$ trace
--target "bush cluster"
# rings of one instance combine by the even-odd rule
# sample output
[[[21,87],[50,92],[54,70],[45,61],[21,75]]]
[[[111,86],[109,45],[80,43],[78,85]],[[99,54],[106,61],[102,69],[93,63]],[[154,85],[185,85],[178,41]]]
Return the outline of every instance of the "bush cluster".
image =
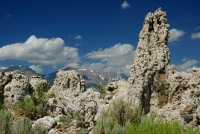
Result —
[[[14,110],[18,110],[20,109],[26,117],[30,118],[31,120],[35,120],[42,117],[46,115],[46,111],[45,109],[47,101],[47,92],[50,88],[50,85],[46,83],[41,83],[37,85],[35,90],[33,94],[29,97],[25,98],[23,101],[16,103],[13,107]]]
[[[94,128],[93,129],[93,133],[96,134],[199,134],[200,130],[196,128],[193,128],[189,127],[184,130],[182,128],[179,122],[177,121],[172,121],[168,122],[163,120],[155,120],[155,116],[149,115],[149,116],[141,114],[141,106],[142,105],[138,104],[133,107],[130,102],[125,101],[121,99],[120,99],[113,102],[108,109],[108,110],[104,111],[100,118],[99,117]]]
[[[11,113],[3,110],[0,110],[0,134],[35,134],[38,132],[36,131],[32,131],[32,123],[30,119],[28,118],[24,118],[19,122],[14,122],[13,117]]]
[[[95,89],[94,87],[94,91],[96,91],[100,93],[101,94],[101,98],[104,98],[106,95],[106,87],[104,85],[100,84],[99,83]]]
[[[4,111],[4,105],[2,104],[0,104],[0,134],[41,134],[40,131],[40,129],[32,129],[32,121],[30,120],[35,120],[42,117],[46,115],[46,111],[45,108],[47,101],[47,93],[50,88],[50,85],[46,83],[41,83],[37,85],[35,90],[31,96],[24,99],[24,100],[17,103],[13,106],[13,110],[15,111],[15,115],[14,118],[11,113],[7,111]],[[20,116],[20,120],[16,121],[16,117],[15,116]]]
[[[96,125],[94,128],[94,134],[126,134],[128,129],[133,122],[138,122],[141,116],[141,107],[139,104],[135,106],[135,108],[132,106],[130,102],[127,102],[121,99],[117,99],[119,100],[114,101],[107,110],[102,113],[101,117],[97,120]]]

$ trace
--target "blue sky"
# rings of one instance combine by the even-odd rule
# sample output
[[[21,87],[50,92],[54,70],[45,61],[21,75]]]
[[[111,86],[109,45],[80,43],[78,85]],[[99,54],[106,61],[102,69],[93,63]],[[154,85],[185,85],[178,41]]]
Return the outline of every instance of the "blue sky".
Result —
[[[171,35],[169,42],[169,46],[171,54],[171,65],[177,67],[180,71],[184,71],[194,66],[199,67],[200,58],[199,54],[200,48],[200,0],[194,0],[114,0],[0,0],[0,69],[13,65],[23,65],[28,66],[40,73],[49,73],[64,67],[71,66],[73,67],[84,68],[101,71],[111,71],[128,74],[129,72],[129,67],[133,62],[133,54],[137,46],[139,33],[142,28],[143,22],[145,17],[148,12],[153,12],[160,7],[167,12],[167,18],[171,28],[169,28]]]

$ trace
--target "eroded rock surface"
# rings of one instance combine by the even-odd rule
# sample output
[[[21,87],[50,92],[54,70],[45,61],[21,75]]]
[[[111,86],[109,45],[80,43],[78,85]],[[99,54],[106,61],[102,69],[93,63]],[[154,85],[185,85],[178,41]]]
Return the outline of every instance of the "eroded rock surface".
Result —
[[[37,89],[36,88],[39,83],[46,83],[47,84],[48,83],[47,80],[42,79],[40,76],[31,76],[29,82],[33,89]]]
[[[136,50],[134,54],[134,63],[131,68],[131,71],[129,81],[133,86],[129,93],[129,99],[133,102],[140,100],[142,100],[142,104],[144,108],[144,113],[148,113],[150,109],[149,108],[149,104],[151,92],[153,89],[154,81],[156,74],[158,74],[167,75],[166,70],[170,60],[170,56],[168,46],[168,42],[169,34],[168,29],[169,25],[166,18],[166,13],[160,10],[162,9],[160,8],[153,13],[148,13],[145,19],[144,24],[139,36],[139,42]]]
[[[91,89],[85,90],[85,82],[80,74],[73,70],[69,71],[64,71],[62,70],[57,73],[57,76],[52,87],[49,91],[48,94],[54,94],[54,97],[49,99],[48,102],[48,112],[51,116],[55,117],[61,115],[68,115],[75,119],[73,119],[72,123],[65,130],[66,133],[79,133],[83,127],[85,129],[87,133],[91,132],[95,122],[97,119],[101,110],[105,107],[106,107],[106,101],[102,99],[100,93],[96,92],[95,92]],[[77,119],[75,118],[77,115],[81,118]]]
[[[6,85],[6,83],[7,85],[10,81],[11,83],[12,77],[11,75],[7,75],[3,72],[0,72],[0,103],[3,104],[4,102],[4,88]]]
[[[200,113],[199,115],[200,109],[200,69],[198,68],[193,68],[188,72],[179,72],[175,70],[177,69],[172,68],[170,69],[169,70],[169,78],[168,76],[167,80],[169,83],[169,87],[167,88],[164,87],[159,90],[161,91],[152,93],[151,102],[151,112],[155,113],[159,116],[168,120],[175,119],[180,120],[182,124],[183,125],[198,126],[200,123]]]
[[[12,107],[10,106],[12,105],[19,101],[21,101],[28,95],[30,95],[30,86],[28,78],[22,73],[18,71],[15,71],[11,73],[7,76],[11,78],[10,82],[5,85],[4,90],[4,105],[8,108]]]
[[[45,116],[45,117],[39,119],[35,121],[32,125],[32,129],[35,130],[40,129],[40,132],[43,133],[48,133],[50,129],[54,127],[56,124],[56,120],[53,118],[49,116]]]
[[[49,100],[49,105],[52,109],[50,110],[52,111],[51,115],[68,114],[73,114],[76,110],[80,111],[80,107],[81,105],[80,101],[81,101],[79,96],[85,91],[85,84],[83,78],[82,80],[82,76],[75,71],[74,70],[70,71],[64,71],[62,70],[57,73],[57,76],[52,87],[49,91],[48,94],[54,94],[55,96],[54,98],[50,99]]]

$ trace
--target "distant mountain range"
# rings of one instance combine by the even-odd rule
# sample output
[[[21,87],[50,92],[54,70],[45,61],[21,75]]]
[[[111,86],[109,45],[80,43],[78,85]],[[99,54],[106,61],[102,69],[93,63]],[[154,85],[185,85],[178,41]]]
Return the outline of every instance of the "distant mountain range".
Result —
[[[69,68],[64,68],[60,70],[75,70],[81,74],[83,78],[86,82],[87,88],[91,87],[95,87],[100,83],[104,85],[112,81],[116,81],[125,79],[125,80],[129,78],[127,76],[123,74],[119,74],[112,72],[100,72],[94,71],[87,69],[80,69],[68,67]],[[48,74],[39,74],[35,72],[35,71],[30,68],[26,66],[12,66],[10,67],[1,71],[6,72],[10,72],[16,70],[20,70],[18,71],[24,72],[25,75],[29,77],[36,75],[40,76],[44,79],[45,79],[52,84],[53,84],[54,81],[56,77],[56,74],[58,71]]]

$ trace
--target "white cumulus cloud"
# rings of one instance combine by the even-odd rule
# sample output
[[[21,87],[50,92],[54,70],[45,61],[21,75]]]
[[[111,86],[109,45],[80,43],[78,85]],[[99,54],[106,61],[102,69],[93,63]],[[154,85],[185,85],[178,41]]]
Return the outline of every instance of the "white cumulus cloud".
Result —
[[[170,30],[169,29],[170,35],[169,42],[175,42],[180,40],[180,38],[186,33],[182,30],[179,30],[174,28]]]
[[[78,40],[82,39],[82,36],[81,35],[78,35],[74,36],[75,41],[76,40]]]
[[[196,67],[194,66],[198,64],[198,61],[194,59],[192,60],[191,60],[187,58],[183,58],[182,61],[185,63],[178,65],[173,65],[175,64],[171,65],[176,68],[177,68],[178,71],[186,71],[192,68],[192,67]]]
[[[121,5],[122,10],[123,9],[126,9],[130,7],[130,4],[126,1],[124,1]]]
[[[8,60],[6,59],[21,60],[26,61],[30,63],[40,64],[47,65],[51,65],[54,67],[58,66],[56,65],[71,63],[75,63],[79,62],[78,49],[73,47],[69,47],[64,45],[64,41],[60,38],[54,38],[50,39],[44,38],[38,38],[33,35],[32,35],[23,43],[19,43],[7,45],[0,48],[0,60]]]
[[[101,69],[101,71],[114,72],[129,74],[129,68],[126,67],[129,66],[133,63],[133,57],[134,49],[132,45],[130,44],[117,44],[112,47],[104,49],[105,50],[94,51],[90,53],[87,54],[86,57],[93,60],[99,60],[102,62],[99,62],[91,64],[91,69],[93,68],[97,69],[98,68],[96,67],[100,65],[100,67],[98,69]]]
[[[43,70],[41,65],[32,65],[28,67],[30,68],[36,72],[36,73],[41,74]]]
[[[199,39],[200,37],[200,32],[196,33],[192,33],[191,35],[191,39]]]

